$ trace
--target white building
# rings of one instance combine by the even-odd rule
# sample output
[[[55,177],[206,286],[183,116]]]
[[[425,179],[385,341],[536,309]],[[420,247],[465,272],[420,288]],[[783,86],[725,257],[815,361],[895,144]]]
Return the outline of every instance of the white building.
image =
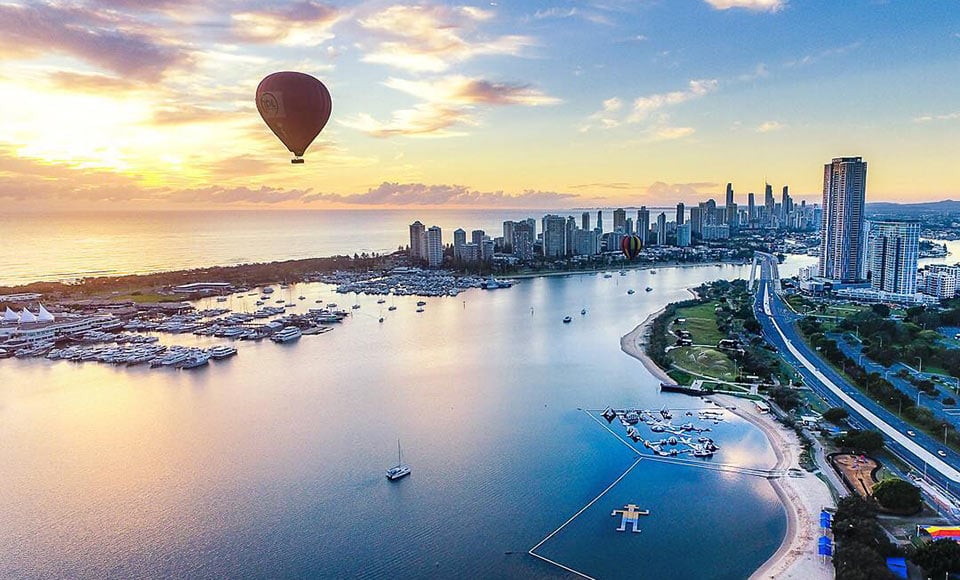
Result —
[[[443,249],[441,228],[437,226],[431,226],[426,232],[426,255],[428,263],[430,267],[438,267],[442,265],[443,259]]]
[[[842,282],[852,282],[858,280],[862,274],[864,214],[867,165],[860,157],[841,157],[824,166],[823,195],[822,202],[823,214],[821,228],[821,244],[819,260],[819,277]]]
[[[917,292],[917,264],[919,249],[920,223],[916,221],[871,221],[869,227],[866,266],[872,289],[899,294],[913,294]]]
[[[925,293],[940,299],[948,299],[956,296],[957,286],[957,276],[947,271],[931,272],[925,276]]]

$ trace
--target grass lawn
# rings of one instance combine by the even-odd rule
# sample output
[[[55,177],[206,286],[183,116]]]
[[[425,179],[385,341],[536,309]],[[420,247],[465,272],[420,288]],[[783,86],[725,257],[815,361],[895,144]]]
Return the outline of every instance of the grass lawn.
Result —
[[[168,295],[166,295],[151,293],[141,293],[137,294],[126,294],[110,296],[110,300],[117,302],[130,301],[141,304],[167,302],[178,302],[182,300]]]
[[[736,379],[736,368],[734,363],[723,353],[715,349],[704,347],[691,346],[673,349],[668,353],[672,361],[679,366],[692,372],[723,380],[732,381]]]
[[[686,322],[679,324],[673,324],[669,327],[674,330],[688,330],[692,335],[692,341],[696,344],[703,344],[716,345],[721,339],[726,338],[716,327],[715,305],[712,301],[701,305],[678,309],[674,318],[685,318]]]

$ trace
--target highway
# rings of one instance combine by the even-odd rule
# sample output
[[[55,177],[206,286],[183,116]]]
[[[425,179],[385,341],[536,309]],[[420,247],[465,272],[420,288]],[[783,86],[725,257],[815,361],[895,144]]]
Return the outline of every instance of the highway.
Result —
[[[888,411],[851,385],[812,349],[804,341],[794,325],[797,316],[789,310],[776,290],[779,284],[775,268],[776,258],[766,254],[759,254],[762,258],[760,262],[761,275],[758,283],[755,313],[762,326],[765,338],[779,350],[781,357],[795,368],[809,386],[832,405],[848,409],[855,423],[880,431],[884,435],[887,447],[909,463],[919,473],[926,473],[928,479],[949,491],[952,483],[955,491],[960,480],[960,456],[941,445],[934,439],[918,431],[916,437],[907,436],[906,431],[913,428],[894,414]],[[935,453],[943,448],[948,456],[942,458]]]

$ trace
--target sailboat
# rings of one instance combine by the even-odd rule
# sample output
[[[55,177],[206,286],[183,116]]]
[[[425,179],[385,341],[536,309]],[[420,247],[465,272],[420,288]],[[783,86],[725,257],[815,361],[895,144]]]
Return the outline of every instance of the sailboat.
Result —
[[[399,479],[411,473],[410,467],[402,461],[400,442],[398,438],[398,463],[396,466],[389,468],[386,472],[386,477],[390,480],[394,480]]]

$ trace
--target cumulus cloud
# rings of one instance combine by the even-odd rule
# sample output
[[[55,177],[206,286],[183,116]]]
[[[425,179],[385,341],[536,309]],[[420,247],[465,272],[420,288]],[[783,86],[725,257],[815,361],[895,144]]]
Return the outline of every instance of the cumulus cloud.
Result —
[[[171,68],[190,63],[190,54],[179,46],[166,43],[137,30],[139,24],[121,18],[115,13],[107,14],[78,5],[37,3],[25,5],[0,4],[0,56],[33,57],[54,52],[76,57],[96,66],[132,78],[148,81],[155,80]]]
[[[453,126],[475,124],[468,112],[461,108],[444,106],[433,103],[420,103],[411,108],[394,111],[389,120],[381,121],[364,112],[337,122],[343,126],[355,129],[376,137],[413,136],[448,137],[465,135],[462,131],[450,131]]]
[[[777,12],[783,9],[787,4],[786,0],[704,0],[712,7],[719,10],[725,10],[733,8],[739,8],[754,11]]]
[[[519,55],[527,47],[533,44],[533,40],[527,36],[513,35],[487,37],[476,32],[478,24],[492,18],[493,12],[470,7],[420,6],[395,5],[359,20],[360,25],[371,33],[384,38],[362,58],[366,62],[376,63],[416,72],[444,72],[454,63],[463,62],[482,55]]]
[[[748,82],[767,77],[770,75],[766,65],[763,63],[758,63],[754,70],[748,73],[742,74],[737,78],[741,81]]]
[[[755,130],[756,132],[763,133],[771,132],[781,130],[787,126],[777,121],[765,121],[756,127]]]
[[[363,193],[348,195],[318,193],[305,195],[303,202],[325,201],[359,205],[379,205],[430,206],[441,205],[519,207],[550,207],[578,196],[572,194],[534,190],[527,190],[513,194],[506,193],[502,191],[478,191],[462,185],[428,185],[420,183],[403,184],[399,183],[383,182],[382,184]]]
[[[639,97],[634,101],[631,113],[627,120],[632,123],[642,122],[654,112],[667,107],[675,106],[688,101],[700,98],[716,90],[718,86],[718,81],[714,79],[689,80],[688,89]]]
[[[549,9],[537,10],[534,14],[534,20],[553,19],[579,18],[583,20],[597,24],[608,25],[612,25],[610,19],[600,13],[589,11],[574,7],[568,8],[554,7]]]
[[[387,80],[384,85],[428,101],[464,105],[478,104],[499,105],[517,105],[534,106],[558,104],[560,100],[545,94],[541,91],[525,84],[499,83],[481,79],[455,75],[432,80],[423,80],[417,81],[393,78]]]
[[[623,108],[623,103],[621,99],[617,97],[613,97],[603,101],[601,109],[589,116],[584,124],[579,128],[580,132],[586,132],[595,127],[606,129],[614,128],[620,125],[621,121],[616,114]]]
[[[654,134],[657,140],[671,140],[683,138],[691,135],[695,133],[695,129],[691,127],[675,127],[665,126],[656,128]]]
[[[298,46],[316,46],[332,38],[331,28],[342,16],[335,7],[309,0],[269,7],[261,10],[235,13],[231,16],[233,36],[239,41],[254,43],[277,43]]]
[[[186,104],[160,106],[153,111],[151,122],[156,125],[175,125],[218,122],[237,118],[239,114],[235,111],[229,111]]]
[[[934,121],[944,121],[955,120],[960,119],[960,112],[954,112],[952,113],[943,114],[937,115],[923,115],[915,118],[914,121],[921,123],[926,123]]]

